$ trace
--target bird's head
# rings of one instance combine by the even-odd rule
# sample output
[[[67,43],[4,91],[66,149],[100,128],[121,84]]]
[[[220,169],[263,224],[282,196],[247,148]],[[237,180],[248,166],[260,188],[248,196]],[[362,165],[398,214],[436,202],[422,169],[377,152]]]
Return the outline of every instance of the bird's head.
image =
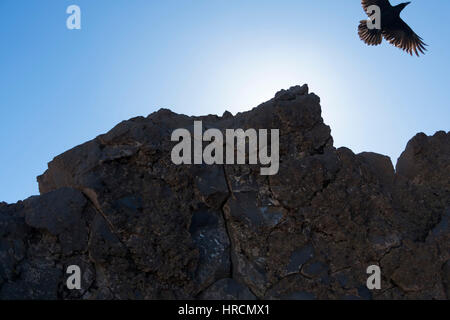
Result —
[[[412,2],[404,2],[406,3],[402,3],[397,6],[398,7],[400,12],[407,6]]]

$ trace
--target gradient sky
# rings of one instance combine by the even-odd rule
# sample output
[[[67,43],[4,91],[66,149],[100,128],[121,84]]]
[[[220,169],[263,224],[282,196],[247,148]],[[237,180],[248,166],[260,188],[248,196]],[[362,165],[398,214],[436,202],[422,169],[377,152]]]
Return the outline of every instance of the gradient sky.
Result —
[[[43,173],[53,157],[110,129],[120,121],[139,115],[145,116],[163,107],[188,115],[221,114],[227,109],[233,113],[248,110],[273,97],[276,91],[298,84],[308,83],[311,90],[321,97],[324,121],[331,126],[336,147],[347,146],[355,152],[371,151],[389,155],[395,162],[409,140],[418,132],[433,134],[439,130],[449,130],[450,66],[450,28],[448,20],[450,0],[413,0],[401,15],[429,45],[429,53],[422,58],[412,57],[386,43],[379,47],[368,47],[359,40],[356,30],[359,20],[366,18],[358,0],[324,0],[318,1],[296,0],[175,0],[0,0],[0,37],[2,45],[0,52],[0,201],[13,202],[38,193],[36,176]],[[82,30],[67,30],[66,25],[66,8],[72,4],[80,5],[82,12]]]

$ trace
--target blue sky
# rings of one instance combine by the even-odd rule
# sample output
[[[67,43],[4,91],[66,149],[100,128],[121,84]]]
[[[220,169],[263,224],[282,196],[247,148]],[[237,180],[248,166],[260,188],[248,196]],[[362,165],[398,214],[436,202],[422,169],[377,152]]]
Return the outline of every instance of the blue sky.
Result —
[[[163,0],[0,0],[0,38],[2,42],[0,53],[0,201],[13,202],[38,193],[36,176],[44,172],[53,157],[106,131],[122,120],[141,115],[145,116],[163,107],[188,115],[246,111],[272,97],[277,90],[308,82],[311,90],[321,97],[324,121],[331,126],[336,147],[347,146],[355,152],[372,151],[392,156],[394,163],[410,138],[418,132],[431,134],[439,130],[449,130],[450,109],[448,101],[450,97],[449,73],[450,27],[447,17],[450,12],[450,0],[416,0],[402,12],[402,18],[430,45],[428,54],[420,58],[412,57],[385,43],[379,47],[367,47],[359,39],[356,32],[359,20],[365,18],[359,0],[332,1],[282,0]],[[66,8],[73,4],[80,6],[82,13],[82,30],[66,29]]]

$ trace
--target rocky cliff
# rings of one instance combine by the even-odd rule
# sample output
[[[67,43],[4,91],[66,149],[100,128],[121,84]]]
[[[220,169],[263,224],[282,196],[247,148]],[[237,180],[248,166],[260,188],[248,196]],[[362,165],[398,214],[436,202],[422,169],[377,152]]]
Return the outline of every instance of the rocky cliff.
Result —
[[[281,91],[271,100],[250,111],[233,116],[229,113],[220,116],[188,117],[163,109],[153,114],[124,121],[108,132],[55,158],[38,179],[41,195],[11,205],[0,203],[0,299],[369,299],[449,299],[450,293],[450,133],[440,132],[430,137],[420,133],[410,141],[394,169],[388,157],[373,153],[355,154],[347,148],[334,149],[329,127],[323,123],[319,98],[310,92],[306,85]],[[201,120],[205,129],[279,129],[280,165],[278,175],[261,176],[258,165],[174,165],[171,160],[171,134],[175,129],[184,128],[192,131],[195,120]],[[66,286],[68,265],[78,265],[82,270],[81,290],[69,290]],[[371,265],[381,266],[381,290],[368,290],[366,268]]]

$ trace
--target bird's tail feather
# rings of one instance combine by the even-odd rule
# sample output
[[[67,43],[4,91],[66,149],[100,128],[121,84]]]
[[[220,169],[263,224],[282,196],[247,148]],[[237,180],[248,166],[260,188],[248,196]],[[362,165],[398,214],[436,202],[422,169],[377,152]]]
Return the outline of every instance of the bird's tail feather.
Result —
[[[380,45],[382,42],[382,31],[378,29],[369,29],[368,26],[367,20],[362,20],[359,25],[358,28],[358,34],[361,40],[365,42],[368,45]]]

